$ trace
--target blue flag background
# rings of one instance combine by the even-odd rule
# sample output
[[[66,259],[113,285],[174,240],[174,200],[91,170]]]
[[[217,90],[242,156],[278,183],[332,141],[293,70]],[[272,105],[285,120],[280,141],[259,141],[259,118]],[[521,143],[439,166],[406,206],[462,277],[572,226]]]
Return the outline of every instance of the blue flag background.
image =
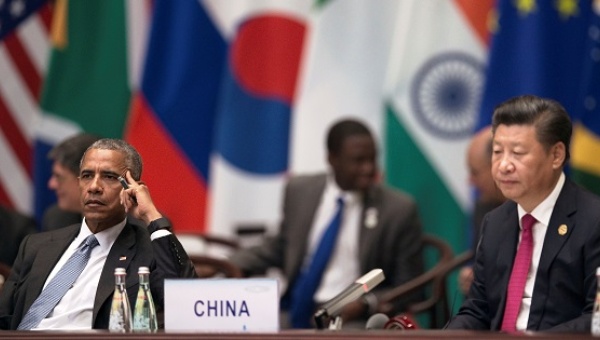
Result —
[[[496,106],[510,97],[525,94],[531,94],[554,99],[562,103],[570,113],[578,116],[579,101],[584,71],[582,67],[587,40],[587,33],[592,8],[583,7],[570,9],[560,9],[555,1],[542,1],[532,2],[531,8],[525,5],[518,7],[518,3],[526,3],[510,0],[500,0],[497,7],[498,23],[491,42],[486,82],[480,112],[479,128],[491,123],[491,114]]]

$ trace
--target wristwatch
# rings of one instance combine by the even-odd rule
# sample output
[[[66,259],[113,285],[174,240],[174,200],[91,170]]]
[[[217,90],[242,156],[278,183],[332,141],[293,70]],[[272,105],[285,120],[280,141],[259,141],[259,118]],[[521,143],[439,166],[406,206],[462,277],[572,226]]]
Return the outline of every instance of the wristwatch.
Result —
[[[163,217],[162,217],[155,220],[151,221],[147,228],[150,234],[154,233],[155,231],[163,229],[166,230],[171,231],[171,225],[168,219]]]

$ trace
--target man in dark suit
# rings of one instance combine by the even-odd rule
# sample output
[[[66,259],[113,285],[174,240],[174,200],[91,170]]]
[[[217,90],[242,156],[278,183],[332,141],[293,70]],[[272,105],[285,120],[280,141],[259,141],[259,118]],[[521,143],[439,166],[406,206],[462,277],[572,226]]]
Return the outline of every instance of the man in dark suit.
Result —
[[[343,321],[359,318],[364,319],[377,308],[377,296],[384,291],[407,281],[422,273],[423,267],[421,254],[422,240],[422,229],[415,202],[408,195],[377,183],[376,147],[374,139],[365,125],[355,120],[341,120],[330,129],[327,138],[328,160],[331,171],[327,173],[298,176],[290,179],[285,189],[282,220],[278,234],[267,239],[262,245],[235,253],[231,260],[247,274],[258,274],[270,267],[280,268],[289,284],[282,300],[282,309],[291,308],[295,302],[293,291],[300,275],[307,270],[328,222],[334,214],[336,198],[342,197],[345,203],[341,226],[333,251],[314,295],[301,297],[314,301],[315,307],[332,298],[360,276],[375,268],[382,268],[386,277],[385,281],[376,288],[376,292],[347,306],[342,313]],[[282,327],[288,327],[287,320],[282,320]]]
[[[508,332],[531,330],[540,331],[589,332],[591,315],[596,291],[596,269],[600,264],[600,199],[566,179],[563,168],[569,157],[569,147],[572,130],[571,122],[565,109],[558,102],[533,96],[522,96],[508,100],[495,109],[493,117],[493,142],[492,173],[497,184],[508,201],[485,216],[474,266],[474,280],[466,300],[456,316],[448,325],[448,329],[473,329],[500,330]],[[522,274],[517,268],[523,268]]]
[[[135,149],[122,140],[102,139],[93,144],[83,156],[79,178],[84,219],[82,223],[52,231],[28,236],[22,243],[12,271],[0,296],[0,329],[17,329],[38,297],[44,294],[43,289],[52,284],[52,280],[84,240],[94,235],[99,244],[93,248],[89,260],[76,280],[55,307],[33,329],[104,329],[108,327],[112,296],[115,284],[114,273],[116,267],[123,267],[127,270],[126,285],[130,301],[134,305],[138,287],[138,268],[143,265],[150,268],[151,291],[159,314],[164,306],[164,278],[195,277],[194,269],[179,241],[170,231],[170,225],[153,204],[147,187],[140,182],[142,167],[141,158]],[[129,222],[127,213],[145,222],[148,228],[140,227]],[[117,178],[125,176],[130,188],[125,191]]]

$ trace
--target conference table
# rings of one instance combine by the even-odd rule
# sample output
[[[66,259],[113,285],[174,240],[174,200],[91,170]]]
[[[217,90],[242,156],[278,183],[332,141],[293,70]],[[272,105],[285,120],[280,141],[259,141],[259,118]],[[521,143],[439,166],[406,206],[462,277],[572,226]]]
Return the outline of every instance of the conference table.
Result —
[[[106,331],[92,331],[79,332],[55,331],[50,332],[44,331],[0,331],[0,338],[15,339],[86,339],[90,340],[97,339],[173,339],[177,340],[192,339],[212,339],[216,340],[231,339],[307,339],[311,340],[358,339],[567,339],[572,340],[593,338],[591,334],[522,333],[516,334],[510,334],[490,332],[428,330],[413,330],[409,331],[387,330],[366,330],[344,331],[314,330],[287,330],[270,333],[252,333],[248,332],[232,333],[170,332],[166,331],[160,331],[156,333],[110,333]]]

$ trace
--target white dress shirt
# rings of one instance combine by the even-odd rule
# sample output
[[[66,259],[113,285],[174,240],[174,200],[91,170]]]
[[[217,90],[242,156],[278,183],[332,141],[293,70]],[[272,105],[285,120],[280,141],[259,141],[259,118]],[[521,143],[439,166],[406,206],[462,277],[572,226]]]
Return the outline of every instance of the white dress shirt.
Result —
[[[99,245],[92,249],[89,261],[84,269],[73,285],[59,302],[51,313],[34,329],[38,330],[57,329],[72,330],[91,329],[94,303],[96,292],[99,282],[100,276],[108,254],[115,241],[125,226],[126,221],[125,219],[115,226],[95,234],[98,241]],[[58,272],[75,251],[88,236],[92,234],[87,225],[84,218],[81,226],[79,234],[68,247],[48,277],[44,286],[45,287]]]
[[[565,182],[565,175],[562,173],[555,187],[548,197],[532,210],[531,214],[537,221],[532,228],[533,242],[533,252],[531,265],[528,274],[521,305],[517,319],[516,325],[516,329],[522,331],[526,330],[530,311],[535,280],[538,268],[543,247],[544,240],[551,216],[556,202]],[[527,212],[518,204],[518,210],[519,222]]]

